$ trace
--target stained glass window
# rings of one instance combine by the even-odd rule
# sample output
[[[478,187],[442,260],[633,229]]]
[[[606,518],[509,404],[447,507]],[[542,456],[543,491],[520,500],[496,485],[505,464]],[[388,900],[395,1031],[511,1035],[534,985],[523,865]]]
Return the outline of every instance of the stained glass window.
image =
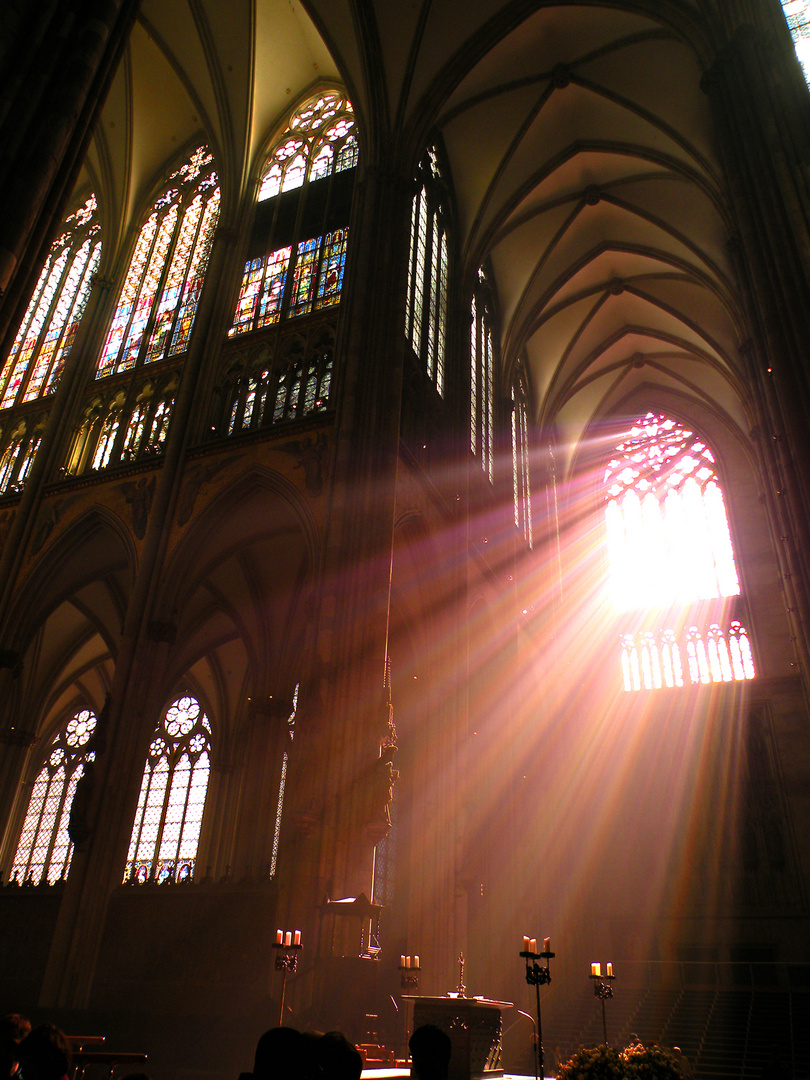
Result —
[[[53,393],[57,387],[88,300],[91,284],[98,267],[101,253],[100,225],[97,219],[97,204],[92,194],[79,210],[66,219],[62,233],[52,247],[23,320],[0,375],[0,410],[23,401],[30,401]]]
[[[187,349],[219,215],[220,191],[211,153],[204,147],[196,151],[187,163],[170,176],[167,188],[154,204],[140,231],[96,372],[98,378],[129,370],[139,363],[148,363],[182,353]]]
[[[39,429],[29,436],[23,422],[13,433],[0,458],[0,494],[8,492],[19,492],[23,489],[41,441]]]
[[[494,425],[494,350],[492,324],[492,295],[483,267],[478,274],[478,282],[473,294],[471,309],[470,374],[470,447],[491,482],[493,478]]]
[[[96,725],[96,716],[89,710],[85,709],[76,713],[61,732],[51,742],[48,757],[34,781],[12,868],[11,878],[21,884],[26,881],[36,885],[45,879],[51,884],[68,877],[73,847],[68,834],[68,822],[76,787],[88,763],[94,760],[94,752],[87,749]]]
[[[210,723],[196,698],[184,695],[173,702],[156,728],[146,762],[128,854],[124,880],[139,884],[154,882],[159,884],[189,881],[193,877],[210,770]]]
[[[752,678],[755,673],[748,635],[741,622],[696,624],[692,613],[694,602],[718,601],[741,593],[723,495],[711,450],[698,436],[671,418],[650,413],[636,421],[618,445],[605,473],[606,522],[612,598],[617,612],[659,612],[669,623],[657,629],[629,630],[621,635],[624,682],[627,690],[708,682],[722,682]]]
[[[270,876],[276,873],[282,821],[283,807],[289,757],[289,749],[285,748],[282,759],[273,841],[270,864]],[[294,738],[295,721],[298,702],[299,686],[297,683],[293,695],[292,710],[287,722],[288,728],[287,736],[290,745]]]
[[[268,159],[260,183],[257,212],[230,337],[339,303],[342,288],[350,210],[358,148],[351,102],[334,90],[316,95],[290,117],[286,131]]]
[[[512,406],[512,452],[515,524],[529,548],[533,548],[530,467],[528,427],[528,397],[523,367],[520,363],[511,388]]]
[[[810,83],[810,2],[806,0],[782,0],[782,6],[793,40],[796,53],[805,75],[805,79]]]
[[[448,274],[448,245],[445,221],[446,194],[436,150],[430,147],[420,164],[417,177],[421,185],[414,198],[406,302],[406,335],[415,353],[423,363],[428,376],[440,394],[444,395]]]

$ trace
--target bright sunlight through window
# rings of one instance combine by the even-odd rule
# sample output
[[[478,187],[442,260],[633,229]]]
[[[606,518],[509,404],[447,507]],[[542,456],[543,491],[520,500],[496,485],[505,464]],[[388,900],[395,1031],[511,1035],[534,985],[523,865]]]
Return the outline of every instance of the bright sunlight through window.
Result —
[[[695,603],[739,595],[740,590],[723,496],[711,451],[697,436],[671,419],[650,413],[636,421],[625,439],[619,443],[605,473],[607,539],[613,607],[619,612],[660,611],[669,624],[657,630],[628,631],[621,634],[624,683],[627,690],[748,679],[755,675],[747,633],[740,623],[695,625],[689,617]]]

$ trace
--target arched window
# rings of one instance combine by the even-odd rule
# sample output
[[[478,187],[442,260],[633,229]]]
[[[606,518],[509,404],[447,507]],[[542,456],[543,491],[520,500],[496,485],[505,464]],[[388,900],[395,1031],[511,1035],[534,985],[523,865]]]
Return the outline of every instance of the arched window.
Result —
[[[94,760],[94,752],[86,749],[96,726],[96,716],[86,708],[75,714],[60,733],[51,741],[48,757],[35,779],[12,867],[12,880],[37,884],[46,879],[51,885],[68,876],[73,848],[68,832],[69,817],[76,787],[88,763]]]
[[[528,426],[528,397],[522,361],[518,366],[511,388],[512,410],[512,423],[511,428],[515,524],[529,548],[533,548],[533,536],[531,506],[531,492]]]
[[[621,635],[625,690],[750,679],[755,673],[747,632],[738,620],[723,623],[724,599],[740,593],[724,500],[711,451],[699,437],[671,418],[650,413],[636,421],[617,446],[604,477],[611,594],[616,611],[629,613],[627,628]]]
[[[0,457],[0,494],[11,493],[19,493],[23,489],[41,441],[41,436],[44,425],[44,418],[34,422],[30,418],[19,421],[12,431],[9,440],[3,447]]]
[[[810,3],[806,0],[782,0],[782,6],[793,40],[796,53],[805,75],[806,80],[810,83]]]
[[[348,226],[358,153],[358,145],[351,102],[335,90],[316,95],[290,117],[284,136],[270,154],[261,177],[256,214],[249,243],[243,279],[230,336],[241,334],[340,303],[348,236]]]
[[[436,150],[429,148],[419,165],[417,179],[420,186],[413,203],[408,283],[406,299],[406,335],[414,351],[440,395],[444,395],[448,275],[448,245],[446,227],[446,193]]]
[[[124,879],[137,884],[187,881],[193,877],[210,769],[210,724],[197,699],[184,695],[173,702],[156,728],[145,766],[138,805],[133,826]]]
[[[470,447],[491,482],[493,477],[494,435],[495,364],[493,338],[492,293],[483,268],[480,268],[471,306],[470,417]]]
[[[150,363],[182,353],[187,350],[219,214],[220,194],[217,176],[212,166],[213,158],[207,148],[201,147],[169,179],[167,188],[154,204],[140,231],[97,369],[96,379],[133,369],[137,364]]]
[[[65,221],[64,230],[52,247],[25,315],[0,376],[0,409],[52,394],[57,387],[88,300],[90,288],[101,254],[101,243],[95,195],[91,195],[80,209]]]
[[[272,850],[269,870],[271,877],[276,873],[281,830],[284,798],[289,757],[289,749],[284,749],[282,760]],[[288,728],[287,734],[290,747],[294,738],[296,713],[298,704],[299,684],[296,684],[293,695],[292,710],[287,722]]]

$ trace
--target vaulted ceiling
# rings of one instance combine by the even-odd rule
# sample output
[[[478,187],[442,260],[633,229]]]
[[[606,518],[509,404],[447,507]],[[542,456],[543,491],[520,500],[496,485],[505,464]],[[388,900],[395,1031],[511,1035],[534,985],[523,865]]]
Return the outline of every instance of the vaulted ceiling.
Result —
[[[83,182],[94,184],[123,238],[179,151],[203,136],[216,155],[226,204],[234,207],[252,190],[261,156],[288,109],[308,88],[325,79],[345,84],[357,112],[365,160],[391,161],[409,170],[428,138],[443,137],[457,206],[456,237],[460,268],[469,280],[479,264],[490,258],[501,314],[501,341],[505,373],[522,356],[527,361],[536,421],[554,426],[563,444],[574,448],[595,417],[614,410],[640,386],[654,386],[699,403],[744,431],[749,425],[739,349],[747,333],[727,247],[732,228],[707,98],[699,85],[715,49],[704,23],[709,5],[677,0],[577,3],[518,0],[367,0],[145,0],[94,140]]]

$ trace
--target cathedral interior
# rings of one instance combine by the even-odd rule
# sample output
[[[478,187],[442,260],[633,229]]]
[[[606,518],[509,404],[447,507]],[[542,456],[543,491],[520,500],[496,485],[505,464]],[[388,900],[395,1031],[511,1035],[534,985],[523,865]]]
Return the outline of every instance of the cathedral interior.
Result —
[[[590,964],[613,964],[608,1038],[680,1042],[703,1077],[760,1077],[774,1043],[795,1080],[810,1071],[810,173],[810,93],[793,40],[810,39],[808,4],[796,0],[46,0],[36,7],[12,0],[0,15],[0,358],[0,957],[4,1007],[148,1056],[153,1080],[226,1080],[249,1068],[257,1035],[280,1021],[404,1051],[410,993],[438,996],[457,990],[515,1004],[503,1020],[506,1069],[530,1074],[533,998],[520,954],[523,937],[551,940],[550,983],[541,991],[547,1073],[579,1043],[603,1037]],[[300,934],[294,972],[278,970],[286,934]],[[418,986],[400,967],[418,955]]]

